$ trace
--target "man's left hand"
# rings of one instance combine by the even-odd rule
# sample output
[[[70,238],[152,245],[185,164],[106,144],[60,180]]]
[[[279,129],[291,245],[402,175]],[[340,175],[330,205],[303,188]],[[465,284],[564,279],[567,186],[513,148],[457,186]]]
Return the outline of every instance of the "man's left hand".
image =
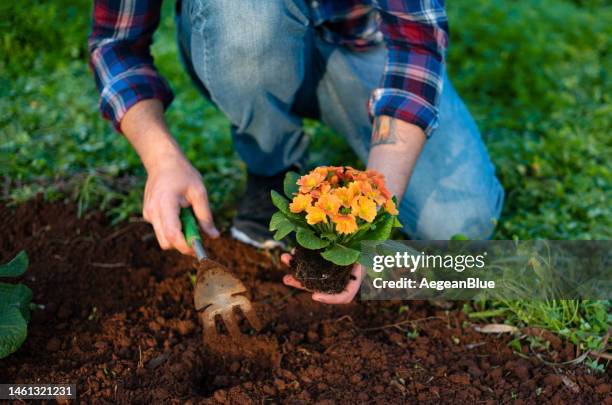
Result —
[[[312,299],[319,302],[329,304],[347,304],[351,302],[359,290],[364,274],[363,268],[359,263],[354,263],[350,279],[347,285],[343,291],[337,294],[329,294],[317,292],[313,292]],[[310,291],[291,275],[285,275],[282,282],[286,285],[308,291]],[[292,255],[285,253],[281,255],[281,261],[288,267],[292,259]]]

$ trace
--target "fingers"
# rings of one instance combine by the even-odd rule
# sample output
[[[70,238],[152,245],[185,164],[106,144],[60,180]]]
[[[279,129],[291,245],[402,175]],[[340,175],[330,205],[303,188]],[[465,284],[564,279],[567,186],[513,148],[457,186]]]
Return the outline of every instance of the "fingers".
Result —
[[[300,282],[292,276],[290,275],[285,275],[283,278],[283,282],[285,285],[304,290],[308,291],[308,289],[303,286],[301,282]]]
[[[159,218],[164,236],[171,248],[174,248],[183,254],[190,255],[194,255],[193,250],[189,247],[182,231],[179,216],[180,205],[178,201],[174,201],[171,199],[167,198],[161,200],[159,208]]]
[[[158,242],[161,248],[164,250],[170,249],[170,245],[165,237],[163,232],[163,228],[159,219],[157,215],[152,218],[150,214],[144,217],[146,220],[153,225],[154,231]]]
[[[363,277],[363,268],[360,264],[355,264],[351,273],[352,278],[348,283],[345,289],[341,293],[337,294],[313,293],[312,299],[319,302],[329,304],[347,304],[351,302],[359,290]]]
[[[351,278],[343,291],[337,294],[329,294],[316,292],[312,294],[312,300],[328,304],[347,304],[351,302],[359,290],[363,278],[364,272],[363,268],[360,264],[355,264],[351,272]],[[302,285],[303,284],[290,275],[285,275],[283,278],[283,283],[288,286],[308,291],[310,291]],[[292,255],[284,252],[281,256],[281,262],[287,266],[289,266],[292,259]]]
[[[151,207],[151,204],[146,204],[148,205],[143,211],[143,216],[145,220],[153,225],[156,237],[162,250],[177,249],[183,254],[194,255],[193,251],[188,245],[182,232],[178,214],[179,206],[178,202],[174,202],[170,199],[161,199],[161,203],[155,207]]]
[[[282,263],[287,266],[290,266],[290,263],[292,259],[292,255],[287,253],[283,253],[280,258]]]
[[[211,238],[217,238],[220,234],[216,228],[213,219],[211,211],[209,207],[207,194],[203,185],[195,186],[190,187],[186,195],[187,199],[191,205],[195,215],[203,231]]]

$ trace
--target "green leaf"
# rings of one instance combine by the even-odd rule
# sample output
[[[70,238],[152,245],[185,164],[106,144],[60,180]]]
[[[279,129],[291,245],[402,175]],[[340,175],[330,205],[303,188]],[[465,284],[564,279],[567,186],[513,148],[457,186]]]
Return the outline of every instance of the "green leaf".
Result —
[[[276,230],[274,237],[277,241],[282,239],[295,229],[295,225],[287,218],[285,216],[282,212],[276,212],[272,217],[270,223],[270,230],[272,231]]]
[[[394,217],[393,228],[403,228],[403,224],[398,220],[400,219],[396,216]]]
[[[274,206],[280,210],[283,214],[290,215],[291,213],[289,210],[289,201],[279,193],[272,189],[271,194],[271,198]]]
[[[338,239],[339,235],[333,232],[323,232],[322,234],[321,232],[321,237],[326,239],[332,242]]]
[[[386,216],[379,222],[375,224],[370,231],[366,232],[357,239],[354,240],[358,242],[368,240],[376,241],[385,240],[389,238],[391,234],[396,217],[389,214],[385,214]]]
[[[337,265],[346,266],[354,263],[358,261],[360,255],[360,251],[346,247],[339,244],[335,244],[321,253],[323,258]]]
[[[19,284],[16,285],[4,283],[0,283],[0,358],[5,357],[17,350],[21,346],[27,335],[27,322],[30,318],[30,302],[32,298],[32,291],[26,286]]]
[[[295,229],[293,225],[289,221],[289,226],[283,225],[283,227],[279,228],[273,236],[274,240],[281,240],[284,238]]]
[[[22,250],[9,262],[5,264],[0,266],[0,277],[16,277],[21,275],[27,270],[28,266],[28,258],[26,252]]]
[[[269,230],[273,231],[278,229],[279,224],[289,219],[281,212],[277,212],[272,215],[269,226]]]
[[[308,229],[301,227],[297,229],[296,236],[297,242],[302,246],[308,249],[314,250],[323,248],[329,245],[329,241],[324,240],[316,236],[314,232]]]
[[[15,307],[6,307],[0,310],[0,358],[3,358],[16,351],[22,344],[25,340],[27,335],[27,323],[19,309]]]
[[[300,177],[301,176],[297,173],[291,171],[286,173],[283,184],[283,189],[286,196],[290,199],[292,199],[294,195],[298,192],[299,187],[297,184],[297,182]]]
[[[24,319],[29,320],[30,316],[30,310],[29,305],[33,295],[31,290],[27,286],[20,284],[13,285],[15,284],[0,283],[0,312],[5,310],[7,308],[17,308],[23,315]]]

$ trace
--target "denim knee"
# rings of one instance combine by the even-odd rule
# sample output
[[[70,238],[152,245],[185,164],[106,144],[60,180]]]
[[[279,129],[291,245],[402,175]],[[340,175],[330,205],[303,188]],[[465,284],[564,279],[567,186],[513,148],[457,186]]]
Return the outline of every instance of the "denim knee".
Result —
[[[457,235],[461,235],[473,240],[489,239],[494,231],[502,209],[504,197],[504,190],[495,178],[495,184],[488,192],[470,196],[469,198],[458,198],[454,200],[445,199],[436,199],[434,192],[429,200],[420,209],[415,207],[400,207],[400,220],[404,225],[404,231],[410,238],[418,240],[448,240]]]

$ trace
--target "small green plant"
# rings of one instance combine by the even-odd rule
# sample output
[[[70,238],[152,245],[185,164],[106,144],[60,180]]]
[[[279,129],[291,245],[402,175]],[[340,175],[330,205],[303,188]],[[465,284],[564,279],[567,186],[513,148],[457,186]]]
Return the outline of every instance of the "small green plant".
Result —
[[[30,318],[30,302],[32,298],[32,291],[24,285],[18,284],[0,283],[0,358],[3,358],[16,351],[22,344],[25,340],[27,335],[27,324]],[[25,251],[21,251],[15,258],[6,264],[0,266],[0,277],[16,277],[21,275],[27,270],[28,264],[28,259]]]
[[[387,190],[382,175],[374,170],[359,171],[349,167],[328,167],[322,166],[301,177],[297,173],[291,172],[287,173],[284,183],[284,192],[287,198],[272,190],[272,201],[279,211],[272,216],[269,229],[276,232],[274,236],[278,241],[295,231],[297,243],[305,249],[321,251],[321,257],[335,265],[344,266],[350,265],[358,261],[360,254],[360,242],[366,240],[384,240],[388,239],[394,227],[401,226],[396,216],[398,214],[394,199]]]

